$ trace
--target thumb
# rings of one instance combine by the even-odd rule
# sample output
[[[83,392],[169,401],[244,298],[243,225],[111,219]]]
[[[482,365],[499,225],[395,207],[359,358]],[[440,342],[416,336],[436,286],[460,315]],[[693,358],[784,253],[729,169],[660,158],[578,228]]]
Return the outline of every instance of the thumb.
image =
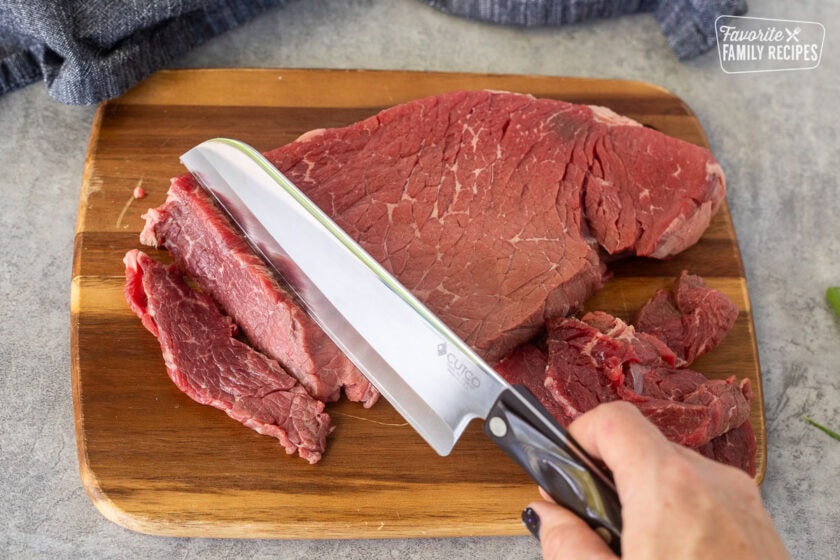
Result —
[[[528,507],[536,516],[536,523],[528,523],[530,530],[534,524],[538,526],[538,535],[545,560],[575,560],[583,558],[594,560],[617,560],[617,558],[598,535],[582,520],[574,514],[562,507],[547,501],[534,501]]]

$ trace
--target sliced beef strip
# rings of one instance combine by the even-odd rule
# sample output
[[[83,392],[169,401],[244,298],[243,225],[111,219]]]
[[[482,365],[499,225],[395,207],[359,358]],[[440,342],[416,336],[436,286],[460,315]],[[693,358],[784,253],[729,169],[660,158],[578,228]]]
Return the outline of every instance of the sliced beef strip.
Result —
[[[633,403],[671,440],[686,446],[697,448],[747,421],[751,395],[747,381],[737,383],[734,378],[723,380],[709,380],[696,371],[669,366],[674,355],[655,338],[636,337],[633,327],[604,312],[586,315],[582,320],[571,318],[556,319],[548,322],[548,355],[528,344],[519,348],[497,366],[498,372],[511,383],[519,383],[528,387],[559,421],[565,425],[581,414],[604,402],[623,400]]]
[[[650,334],[660,339],[672,349],[678,358],[681,365],[689,365],[698,357],[716,347],[724,338],[736,321],[738,314],[737,306],[721,292],[706,286],[702,278],[683,271],[676,280],[671,290],[659,290],[640,310],[634,323],[638,331]]]
[[[232,320],[221,313],[209,297],[190,288],[183,279],[181,272],[172,266],[159,263],[142,252],[133,249],[125,255],[126,275],[125,295],[130,307],[138,316],[144,325],[160,342],[168,374],[177,387],[195,401],[221,409],[231,417],[261,434],[275,437],[289,454],[296,453],[311,463],[319,462],[325,449],[327,436],[332,430],[329,415],[324,412],[324,403],[311,397],[301,385],[276,362],[234,338],[236,327]]]
[[[567,426],[574,418],[560,403],[552,398],[545,385],[545,372],[548,360],[547,355],[536,345],[528,343],[518,347],[495,366],[495,370],[511,384],[517,384],[525,386],[540,402],[553,417],[559,421],[562,425]]]
[[[751,423],[747,421],[740,426],[712,440],[707,444],[697,449],[702,455],[728,465],[740,468],[753,477],[756,472],[756,437]]]
[[[534,344],[526,344],[520,346],[498,363],[495,368],[509,383],[525,385],[563,426],[568,426],[577,415],[583,412],[571,407],[565,407],[553,398],[545,386],[545,371],[548,364],[548,356]],[[716,461],[742,469],[751,476],[755,476],[756,468],[755,456],[756,450],[756,440],[751,423],[747,420],[743,424],[716,437],[695,449],[703,455]],[[690,373],[686,375],[671,376],[667,394],[660,400],[651,400],[639,407],[642,412],[654,417],[659,414],[660,422],[656,424],[661,428],[663,423],[668,430],[668,420],[665,412],[661,412],[650,404],[655,402],[668,411],[666,400],[670,395],[689,394],[697,386],[698,380]],[[692,407],[676,407],[670,410],[684,416],[692,411]],[[698,425],[708,416],[704,413],[700,413]],[[672,434],[671,440],[685,439]],[[678,420],[675,425],[685,424]]]
[[[668,439],[689,447],[697,448],[737,427],[748,419],[750,410],[749,389],[734,378],[708,380],[701,374],[685,368],[676,369],[656,368],[644,372],[646,390],[641,395],[624,386],[617,388],[617,395],[623,400],[634,403],[648,419],[658,426]],[[694,384],[693,390],[659,397],[650,396],[661,392],[660,384],[690,386]]]
[[[629,344],[637,356],[639,363],[651,366],[676,366],[677,358],[673,351],[660,339],[650,334],[639,332],[631,325],[605,312],[596,311],[585,314],[584,322],[609,337],[622,340]]]
[[[668,367],[667,360],[657,353],[654,346],[635,336],[633,327],[615,319],[617,336],[610,332],[606,334],[587,323],[591,316],[584,316],[583,320],[568,318],[552,320],[548,325],[549,362],[546,372],[546,386],[554,399],[582,412],[600,403],[620,399],[632,402],[670,439],[689,447],[698,447],[746,421],[749,413],[749,403],[744,388],[733,380],[708,380],[701,374],[688,369]],[[600,326],[603,322],[603,315],[597,315],[595,322]]]
[[[494,362],[541,330],[546,318],[567,315],[601,287],[606,269],[598,253],[603,252],[667,257],[696,242],[724,197],[725,183],[722,171],[708,150],[664,135],[605,109],[504,92],[473,91],[449,93],[396,106],[348,127],[311,131],[292,143],[268,153],[267,157],[369,252],[487,360]]]
[[[378,392],[278,282],[265,264],[252,250],[244,238],[210,196],[203,191],[191,176],[187,175],[172,180],[165,205],[145,213],[146,224],[140,240],[147,245],[166,248],[181,268],[234,319],[254,347],[280,362],[314,397],[327,402],[338,400],[342,387],[348,399],[362,403],[367,407],[372,406],[378,398]]]

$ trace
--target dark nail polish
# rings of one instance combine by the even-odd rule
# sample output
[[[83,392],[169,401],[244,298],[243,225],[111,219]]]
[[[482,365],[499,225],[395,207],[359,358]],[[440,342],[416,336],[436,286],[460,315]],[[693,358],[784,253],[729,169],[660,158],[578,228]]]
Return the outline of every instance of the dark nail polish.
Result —
[[[522,511],[521,520],[526,527],[537,540],[539,540],[540,520],[536,512],[532,508],[528,507]]]

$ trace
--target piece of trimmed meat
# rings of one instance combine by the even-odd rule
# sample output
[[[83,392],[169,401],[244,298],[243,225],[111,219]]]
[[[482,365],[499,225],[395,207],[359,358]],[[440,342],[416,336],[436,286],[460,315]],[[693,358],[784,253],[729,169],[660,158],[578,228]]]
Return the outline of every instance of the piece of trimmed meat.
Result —
[[[712,440],[708,444],[696,449],[703,455],[716,461],[742,469],[753,477],[756,472],[756,437],[751,423],[747,421],[740,426]]]
[[[141,234],[141,243],[166,248],[180,267],[233,318],[254,347],[281,363],[314,397],[327,402],[338,400],[342,387],[348,399],[362,403],[367,407],[372,406],[379,396],[378,392],[278,282],[272,272],[253,251],[239,231],[229,221],[224,213],[189,174],[172,180],[165,204],[144,214],[146,224]]]
[[[581,320],[572,318],[556,319],[548,322],[548,361],[545,384],[553,399],[563,405],[572,417],[601,403],[619,399],[632,402],[671,440],[689,447],[698,447],[746,421],[749,413],[749,403],[744,388],[733,380],[708,380],[701,374],[688,369],[668,367],[668,358],[658,353],[656,345],[636,336],[633,327],[615,318],[613,329],[604,333],[597,327],[603,328],[603,314],[597,314],[593,321],[598,327],[589,324],[589,314]]]
[[[673,350],[682,365],[689,365],[698,357],[714,348],[722,341],[737,319],[738,310],[735,304],[721,292],[706,286],[702,278],[683,271],[675,281],[671,290],[660,290],[641,308],[634,324],[639,332],[643,332],[657,337]]]
[[[125,295],[130,307],[138,316],[146,328],[159,339],[168,375],[177,387],[195,401],[221,409],[231,417],[261,434],[275,437],[289,454],[296,453],[311,463],[319,462],[325,449],[327,436],[332,430],[329,415],[324,412],[324,403],[311,397],[301,385],[278,364],[235,338],[236,327],[230,318],[222,314],[210,298],[190,288],[183,279],[181,272],[170,265],[161,264],[140,251],[132,250],[125,255],[126,275]]]
[[[528,343],[518,347],[496,365],[494,369],[512,385],[523,385],[535,396],[551,415],[566,427],[574,418],[568,411],[552,398],[544,384],[546,367],[548,359],[545,353],[535,345]]]
[[[637,334],[632,326],[607,314],[598,312],[586,315],[582,320],[571,318],[555,319],[548,323],[547,355],[532,345],[524,345],[500,362],[496,370],[510,382],[525,385],[563,425],[567,425],[576,417],[601,403],[622,400],[631,402],[671,440],[692,448],[700,447],[745,422],[749,414],[751,393],[748,381],[736,382],[734,378],[723,380],[709,380],[699,373],[690,369],[673,367],[673,354],[658,339]]]

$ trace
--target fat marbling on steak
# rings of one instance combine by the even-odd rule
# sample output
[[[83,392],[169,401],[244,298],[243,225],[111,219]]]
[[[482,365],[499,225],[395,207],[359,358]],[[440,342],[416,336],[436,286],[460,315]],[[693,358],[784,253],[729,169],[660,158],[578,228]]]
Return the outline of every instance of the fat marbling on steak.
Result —
[[[319,461],[325,449],[327,436],[332,430],[329,415],[323,412],[324,403],[311,397],[301,385],[278,364],[235,338],[236,326],[230,318],[223,315],[209,297],[190,288],[183,279],[181,272],[172,266],[161,264],[139,250],[131,250],[125,256],[126,274],[125,297],[146,328],[159,339],[168,375],[178,388],[195,401],[221,409],[233,418],[259,433],[275,437],[289,454],[296,452],[310,463]]]
[[[697,242],[726,194],[723,172],[708,150],[644,127],[605,108],[497,91],[461,91],[425,98],[390,108],[345,128],[315,130],[265,155],[289,178],[486,360],[495,361],[536,334],[547,318],[568,315],[601,287],[605,277],[604,252],[666,258]]]

